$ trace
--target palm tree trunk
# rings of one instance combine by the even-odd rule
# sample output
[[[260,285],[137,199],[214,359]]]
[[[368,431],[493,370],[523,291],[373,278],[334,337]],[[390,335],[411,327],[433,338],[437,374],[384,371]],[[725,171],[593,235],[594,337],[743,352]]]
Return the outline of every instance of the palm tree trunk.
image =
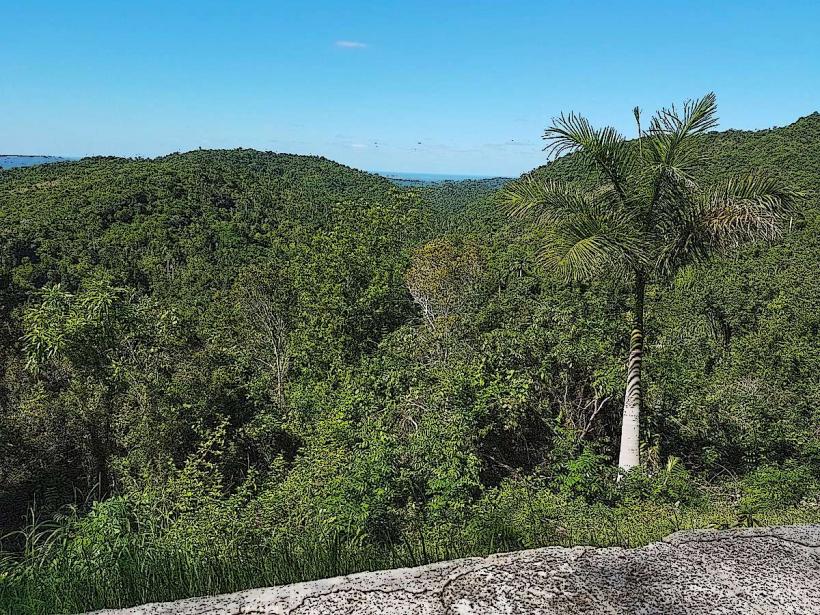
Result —
[[[630,340],[630,352],[628,361],[627,380],[623,414],[619,461],[619,466],[622,470],[627,471],[640,464],[640,434],[639,429],[642,400],[641,381],[641,366],[643,351],[644,323],[643,324],[644,306],[645,280],[642,274],[638,273],[636,277],[636,287],[634,317]]]

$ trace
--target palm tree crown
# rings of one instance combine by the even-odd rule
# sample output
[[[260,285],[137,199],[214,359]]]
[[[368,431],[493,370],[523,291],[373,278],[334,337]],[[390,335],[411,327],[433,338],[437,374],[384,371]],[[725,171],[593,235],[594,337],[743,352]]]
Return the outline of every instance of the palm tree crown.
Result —
[[[549,155],[576,153],[601,180],[592,189],[559,181],[535,179],[530,175],[510,184],[504,194],[512,214],[531,216],[546,229],[546,241],[539,252],[540,259],[570,280],[588,279],[604,268],[627,274],[640,273],[649,280],[669,276],[682,266],[703,261],[713,254],[757,238],[776,239],[784,222],[791,218],[798,195],[781,185],[775,178],[751,173],[706,190],[693,177],[703,160],[697,136],[717,126],[715,94],[711,93],[701,99],[684,103],[683,109],[663,109],[656,113],[646,129],[642,128],[639,109],[634,109],[639,138],[629,142],[613,128],[594,129],[586,118],[576,114],[562,115],[544,133]]]

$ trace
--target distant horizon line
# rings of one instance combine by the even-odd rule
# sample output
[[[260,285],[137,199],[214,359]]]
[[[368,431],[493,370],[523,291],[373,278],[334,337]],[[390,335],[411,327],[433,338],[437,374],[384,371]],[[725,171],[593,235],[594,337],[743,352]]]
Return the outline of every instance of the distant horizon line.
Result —
[[[121,153],[103,154],[99,153],[63,155],[47,154],[1,153],[0,158],[6,157],[29,158],[55,158],[56,162],[69,161],[77,161],[84,158],[103,157],[150,159],[166,157],[175,154],[181,154],[206,149],[222,150],[247,149],[263,152],[268,152],[298,156],[315,156],[325,158],[342,165],[362,171],[394,179],[414,178],[420,176],[438,177],[444,179],[450,178],[473,179],[512,179],[533,169],[528,169],[509,175],[504,174],[498,175],[489,174],[459,173],[399,172],[366,169],[332,158],[328,154],[316,153],[304,153],[298,154],[285,151],[267,150],[256,147],[239,146],[229,147],[204,147],[200,145],[189,149],[180,148],[166,153],[150,154]],[[721,126],[709,133],[720,133],[741,132],[760,133],[787,128],[807,119],[816,119],[820,114],[820,110],[814,110],[798,117],[794,120],[783,124],[773,124],[763,127],[735,128]],[[532,168],[537,168],[549,163],[553,160],[544,160]]]
[[[365,170],[367,172],[393,179],[411,179],[440,178],[445,179],[449,178],[470,179],[512,179],[512,176],[500,174],[489,174],[453,173],[431,172],[403,172],[375,170]]]
[[[431,181],[464,180],[513,179],[512,175],[496,174],[434,172],[410,171],[393,171],[365,169],[346,164],[338,161],[333,161],[345,166],[369,173],[392,179],[423,180]],[[20,158],[53,159],[57,161],[78,161],[84,158],[105,157],[112,156],[99,154],[80,156],[72,156],[49,154],[0,153],[0,158]],[[113,157],[124,158],[159,158],[176,153],[188,153],[186,152],[173,152],[169,154],[154,156],[133,156],[113,155]],[[253,148],[225,148],[229,149],[255,149]],[[302,154],[292,154],[297,156]]]

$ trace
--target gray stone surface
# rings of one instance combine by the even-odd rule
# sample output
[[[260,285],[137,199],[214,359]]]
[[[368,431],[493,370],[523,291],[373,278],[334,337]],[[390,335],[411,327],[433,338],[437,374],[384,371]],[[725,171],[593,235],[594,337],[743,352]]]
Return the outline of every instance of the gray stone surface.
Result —
[[[231,615],[266,614],[291,615],[396,615],[631,614],[641,615],[714,614],[820,614],[820,525],[737,530],[680,532],[662,541],[639,549],[548,548],[453,561],[415,568],[366,573],[286,586],[245,591],[234,594],[149,605],[103,613],[126,615],[214,614]]]

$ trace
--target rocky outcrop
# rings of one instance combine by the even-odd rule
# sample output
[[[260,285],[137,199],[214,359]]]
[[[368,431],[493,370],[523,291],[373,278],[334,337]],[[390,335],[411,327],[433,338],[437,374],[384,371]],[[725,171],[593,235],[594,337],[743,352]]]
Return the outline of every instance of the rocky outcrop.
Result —
[[[287,586],[243,591],[235,594],[148,605],[106,613],[150,615],[251,614],[310,615],[384,615],[643,614],[820,614],[820,525],[737,530],[682,532],[645,547],[634,549],[577,547],[572,549],[554,547],[445,562],[416,568],[359,574]]]

